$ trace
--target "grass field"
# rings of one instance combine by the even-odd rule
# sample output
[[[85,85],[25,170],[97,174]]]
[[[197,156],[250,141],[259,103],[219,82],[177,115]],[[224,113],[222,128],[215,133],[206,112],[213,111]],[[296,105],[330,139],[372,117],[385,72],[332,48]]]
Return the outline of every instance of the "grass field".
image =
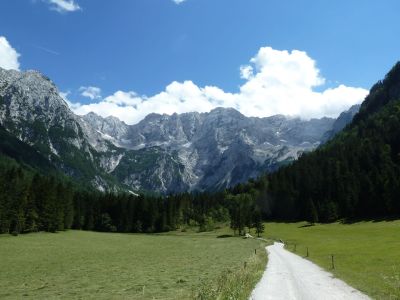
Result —
[[[307,223],[266,223],[264,236],[275,239],[281,239],[287,243],[289,250],[294,251],[294,244],[296,244],[296,253],[302,256],[306,256],[306,247],[309,247],[309,259],[332,273],[354,287],[362,291],[375,299],[400,299],[400,220],[387,222],[362,222],[349,225],[336,223],[332,224],[309,226],[303,226]],[[331,253],[334,257],[335,269],[331,270]]]
[[[11,299],[31,298],[40,299],[156,299],[190,299],[199,292],[204,300],[211,289],[221,289],[220,284],[229,284],[231,279],[226,280],[226,274],[241,275],[245,260],[251,268],[254,257],[254,248],[263,249],[261,242],[234,237],[226,238],[217,238],[223,231],[208,233],[183,233],[179,232],[155,235],[143,235],[85,232],[80,231],[68,231],[55,234],[47,233],[38,233],[17,236],[0,235],[0,299]],[[250,285],[254,285],[263,272],[250,278]],[[266,261],[258,262],[258,269],[264,269]]]

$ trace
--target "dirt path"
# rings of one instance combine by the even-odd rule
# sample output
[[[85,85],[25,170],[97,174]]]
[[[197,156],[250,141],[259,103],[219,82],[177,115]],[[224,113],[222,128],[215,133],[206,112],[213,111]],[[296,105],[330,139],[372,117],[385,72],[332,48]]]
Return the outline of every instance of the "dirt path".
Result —
[[[253,291],[250,300],[262,300],[283,299],[287,300],[294,299],[310,300],[317,299],[336,299],[340,300],[344,299],[348,300],[353,299],[371,299],[338,279],[333,278],[333,275],[323,270],[315,264],[284,249],[282,243],[274,243],[276,244],[266,247],[269,259],[266,271],[265,271],[261,280]]]

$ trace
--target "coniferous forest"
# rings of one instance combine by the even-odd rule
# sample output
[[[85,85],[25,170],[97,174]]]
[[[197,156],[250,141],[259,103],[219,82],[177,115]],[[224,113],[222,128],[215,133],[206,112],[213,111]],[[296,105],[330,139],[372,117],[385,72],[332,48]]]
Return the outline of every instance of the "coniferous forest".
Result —
[[[22,167],[12,160],[1,158],[0,178],[0,233],[10,233],[15,234],[28,232],[43,231],[55,232],[60,230],[71,229],[93,230],[107,232],[124,232],[147,233],[168,231],[189,226],[197,226],[199,231],[208,231],[214,229],[215,224],[230,221],[232,229],[242,235],[245,227],[250,228],[254,227],[261,233],[261,211],[255,203],[258,193],[262,188],[262,180],[238,186],[230,191],[225,191],[218,193],[188,193],[176,195],[161,196],[147,195],[135,195],[127,193],[105,193],[81,187],[62,177],[41,175],[36,172]]]
[[[243,234],[246,228],[255,228],[258,233],[263,232],[262,219],[305,220],[312,222],[331,222],[340,219],[362,219],[398,217],[400,213],[400,65],[398,62],[383,80],[374,85],[353,122],[335,137],[312,153],[305,154],[297,161],[273,173],[220,192],[210,193],[190,193],[162,196],[99,192],[71,181],[55,173],[51,176],[11,159],[3,147],[0,163],[0,233],[19,233],[37,231],[48,231],[53,232],[72,228],[76,229],[115,232],[161,232],[197,225],[200,231],[212,230],[217,222],[229,222],[235,233]]]
[[[12,233],[16,234],[24,232],[43,231],[55,232],[69,228],[110,232],[157,232],[168,231],[184,224],[198,224],[205,228],[206,222],[225,221],[229,218],[228,212],[223,205],[221,196],[216,194],[210,196],[201,195],[197,196],[188,194],[168,197],[139,196],[123,193],[118,194],[108,193],[103,193],[88,189],[82,189],[73,184],[54,176],[50,177],[31,173],[12,163],[7,164],[3,163],[0,173],[0,233]]]
[[[344,218],[349,219],[366,219],[394,217],[400,216],[400,66],[398,62],[383,80],[374,85],[364,102],[358,115],[354,118],[353,122],[332,140],[312,153],[306,154],[293,164],[269,176],[268,196],[265,200],[271,209],[268,213],[270,217],[277,219],[294,220],[303,219],[313,222],[329,222]]]

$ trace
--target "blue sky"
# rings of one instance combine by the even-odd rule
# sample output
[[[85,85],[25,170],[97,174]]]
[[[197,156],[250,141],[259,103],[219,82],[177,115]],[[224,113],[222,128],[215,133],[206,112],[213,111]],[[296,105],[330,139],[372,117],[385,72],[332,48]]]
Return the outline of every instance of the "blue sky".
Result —
[[[6,39],[9,46],[19,54],[18,60],[21,70],[37,69],[49,76],[70,101],[78,104],[70,106],[80,113],[92,110],[105,116],[112,110],[109,106],[99,107],[86,105],[107,101],[119,106],[113,114],[130,123],[135,123],[151,110],[168,113],[195,110],[206,111],[215,106],[233,106],[247,115],[266,116],[277,112],[310,117],[336,114],[347,105],[359,102],[363,92],[349,88],[369,89],[372,84],[381,78],[400,57],[400,28],[398,24],[399,0],[368,1],[362,0],[313,1],[309,0],[276,1],[262,0],[187,0],[177,4],[172,0],[1,0],[0,5],[0,35]],[[279,81],[281,86],[294,85],[283,78],[303,77],[312,72],[310,80],[295,87],[290,93],[282,92],[273,95],[271,82]],[[277,61],[286,64],[287,60],[307,69],[291,75],[276,65]],[[240,75],[240,66],[250,66],[253,71],[250,77]],[[312,104],[325,102],[315,111],[304,102],[315,96]],[[341,98],[340,103],[324,110],[333,97]],[[311,94],[305,93],[299,101],[294,95],[301,92],[306,87]],[[298,101],[298,109],[284,111],[294,101]],[[263,87],[268,83],[271,89],[254,92],[251,88]],[[90,90],[92,97],[81,96],[87,87],[98,88]],[[316,94],[332,90],[330,97]],[[133,110],[142,105],[147,106],[140,113]],[[298,49],[304,56],[290,56]],[[281,74],[274,79],[269,73],[273,71]],[[245,102],[251,104],[254,108],[246,110]],[[213,87],[219,90],[205,91],[205,87]],[[286,58],[275,59],[286,51]],[[341,84],[349,89],[336,90]],[[272,51],[262,51],[263,47],[270,47]],[[176,101],[185,102],[181,109]],[[315,63],[314,68],[307,59]]]

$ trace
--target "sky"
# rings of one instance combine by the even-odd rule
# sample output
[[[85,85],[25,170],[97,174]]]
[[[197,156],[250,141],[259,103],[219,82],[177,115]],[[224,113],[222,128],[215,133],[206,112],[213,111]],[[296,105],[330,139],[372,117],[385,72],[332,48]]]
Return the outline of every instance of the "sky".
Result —
[[[354,104],[361,103],[371,86],[383,77],[400,58],[400,27],[397,23],[400,10],[400,0],[369,1],[361,0],[279,0],[33,0],[0,0],[0,67],[22,71],[30,69],[39,70],[54,81],[63,97],[77,115],[93,111],[105,117],[113,115],[130,124],[135,124],[152,112],[169,114],[193,111],[206,112],[216,107],[233,107],[247,116],[263,117],[280,114],[310,118],[327,116],[334,117]]]

